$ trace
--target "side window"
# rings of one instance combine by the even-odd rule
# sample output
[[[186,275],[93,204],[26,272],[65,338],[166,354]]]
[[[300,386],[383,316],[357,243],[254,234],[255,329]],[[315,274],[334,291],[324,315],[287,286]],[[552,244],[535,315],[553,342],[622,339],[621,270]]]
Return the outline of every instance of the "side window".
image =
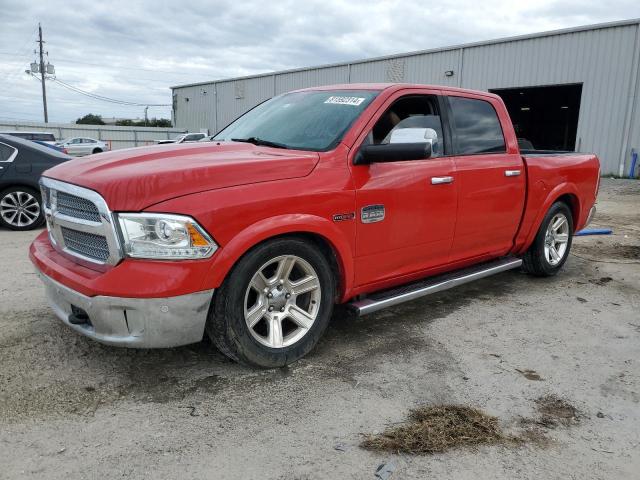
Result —
[[[8,162],[13,160],[17,154],[17,149],[11,146],[4,143],[0,143],[0,162]]]
[[[37,133],[33,134],[33,139],[39,141],[55,141],[55,137],[51,134],[43,133]]]
[[[365,144],[380,144],[417,142],[427,142],[432,144],[432,157],[439,157],[444,155],[444,140],[442,124],[436,96],[426,95],[411,95],[413,96],[402,97],[392,104],[376,123],[368,135]]]
[[[497,153],[506,152],[505,142],[502,130],[496,111],[488,101],[461,97],[449,97],[457,143],[455,150],[456,155],[467,155],[487,153]]]

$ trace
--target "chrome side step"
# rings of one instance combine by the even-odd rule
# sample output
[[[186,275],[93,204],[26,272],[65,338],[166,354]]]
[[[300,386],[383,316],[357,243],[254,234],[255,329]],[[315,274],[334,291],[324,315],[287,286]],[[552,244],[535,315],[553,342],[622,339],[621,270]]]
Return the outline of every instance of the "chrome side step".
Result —
[[[523,264],[521,258],[510,257],[500,259],[440,275],[392,289],[372,294],[363,299],[351,302],[347,304],[359,316],[375,312],[382,309],[452,288],[466,283],[519,267]]]

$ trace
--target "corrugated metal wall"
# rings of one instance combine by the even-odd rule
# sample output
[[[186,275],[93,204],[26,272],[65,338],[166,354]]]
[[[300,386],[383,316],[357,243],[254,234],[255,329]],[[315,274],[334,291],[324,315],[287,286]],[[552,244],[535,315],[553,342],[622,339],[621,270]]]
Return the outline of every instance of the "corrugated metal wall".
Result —
[[[104,141],[110,144],[112,150],[152,144],[157,140],[172,138],[185,131],[184,129],[174,128],[139,127],[125,127],[93,125],[84,125],[57,123],[31,122],[14,122],[0,121],[0,132],[17,131],[23,131],[46,132],[54,134],[56,140],[60,140],[73,137],[86,137]]]
[[[576,146],[581,151],[596,152],[601,158],[605,172],[617,174],[622,150],[625,118],[629,97],[637,26],[626,26],[599,30],[579,32],[504,43],[490,46],[473,47],[464,49],[462,87],[483,90],[518,87],[560,84],[583,83]]]
[[[579,83],[583,85],[577,136],[577,149],[598,153],[605,174],[620,174],[621,159],[628,163],[631,149],[640,150],[640,76],[638,70],[640,43],[640,26],[637,20],[610,24],[481,43],[342,64],[311,68],[175,88],[174,93],[177,97],[174,124],[191,131],[207,128],[213,132],[218,131],[247,110],[272,96],[295,89],[330,84],[364,82],[400,82],[445,85],[482,90]],[[213,103],[209,90],[214,91],[217,101]],[[446,76],[447,70],[455,74]],[[191,97],[187,103],[183,97]]]

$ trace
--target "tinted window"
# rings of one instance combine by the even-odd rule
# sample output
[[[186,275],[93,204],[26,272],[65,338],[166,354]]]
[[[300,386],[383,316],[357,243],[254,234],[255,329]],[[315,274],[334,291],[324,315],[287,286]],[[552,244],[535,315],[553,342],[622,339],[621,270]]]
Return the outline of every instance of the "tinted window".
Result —
[[[51,141],[51,142],[55,141],[55,138],[53,134],[47,133],[34,133],[33,136],[33,140],[42,141]]]
[[[495,110],[489,102],[481,100],[459,97],[449,97],[457,138],[456,155],[502,152],[506,151],[503,133]]]
[[[3,143],[0,143],[0,161],[8,161],[16,150],[12,147]]]
[[[8,133],[8,134],[16,137],[25,139],[30,140],[32,139],[32,135],[31,133],[15,132],[10,132],[12,133]]]

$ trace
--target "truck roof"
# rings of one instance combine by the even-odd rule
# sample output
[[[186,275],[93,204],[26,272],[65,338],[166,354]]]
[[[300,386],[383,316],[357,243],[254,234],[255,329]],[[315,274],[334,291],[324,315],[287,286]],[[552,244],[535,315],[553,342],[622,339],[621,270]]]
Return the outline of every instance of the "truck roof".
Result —
[[[432,85],[412,83],[350,83],[348,84],[340,84],[317,86],[294,90],[295,92],[304,91],[344,90],[370,90],[385,91],[387,90],[394,91],[402,89],[419,88],[424,88],[454,92],[478,95],[494,98],[500,98],[499,96],[488,92],[442,85]]]

